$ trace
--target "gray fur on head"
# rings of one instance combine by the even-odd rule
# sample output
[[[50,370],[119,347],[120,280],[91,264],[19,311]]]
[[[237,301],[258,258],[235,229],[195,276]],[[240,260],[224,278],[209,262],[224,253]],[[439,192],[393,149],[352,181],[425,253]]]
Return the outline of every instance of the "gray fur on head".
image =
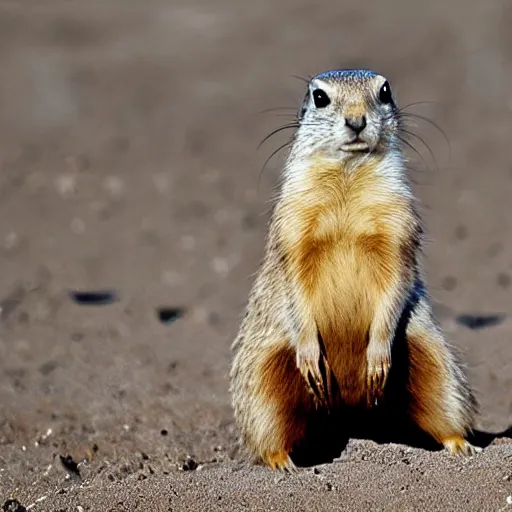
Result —
[[[365,70],[341,70],[326,72],[311,78],[299,115],[299,127],[295,136],[293,151],[295,157],[307,157],[314,154],[343,160],[371,153],[384,153],[399,146],[397,108],[389,83],[384,76]]]

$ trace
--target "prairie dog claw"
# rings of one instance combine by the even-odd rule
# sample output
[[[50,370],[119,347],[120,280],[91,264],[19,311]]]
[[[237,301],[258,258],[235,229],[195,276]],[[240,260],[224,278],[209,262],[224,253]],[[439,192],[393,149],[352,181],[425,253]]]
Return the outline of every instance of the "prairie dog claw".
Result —
[[[320,342],[316,339],[299,344],[297,348],[297,366],[305,380],[309,389],[315,397],[320,406],[329,407],[331,396],[331,381],[332,377],[330,368],[326,358],[321,349]]]
[[[389,344],[385,342],[375,341],[370,341],[367,350],[367,396],[368,406],[372,407],[378,404],[379,399],[382,398],[384,389],[388,376],[391,365],[391,352]]]

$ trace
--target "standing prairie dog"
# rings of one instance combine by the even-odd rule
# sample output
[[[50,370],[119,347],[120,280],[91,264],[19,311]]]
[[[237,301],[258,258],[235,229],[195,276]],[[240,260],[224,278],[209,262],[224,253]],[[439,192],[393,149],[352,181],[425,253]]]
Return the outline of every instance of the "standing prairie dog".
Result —
[[[433,317],[430,302],[421,274],[422,225],[408,180],[401,136],[401,117],[387,79],[368,70],[342,70],[323,73],[311,79],[300,113],[279,196],[271,218],[264,260],[254,284],[245,315],[232,348],[233,358],[229,381],[233,407],[243,443],[255,457],[275,469],[295,469],[294,450],[305,442],[312,423],[320,416],[337,415],[342,424],[358,411],[400,410],[411,425],[452,453],[473,454],[477,450],[465,438],[473,430],[477,406],[463,367],[453,347],[448,344]]]

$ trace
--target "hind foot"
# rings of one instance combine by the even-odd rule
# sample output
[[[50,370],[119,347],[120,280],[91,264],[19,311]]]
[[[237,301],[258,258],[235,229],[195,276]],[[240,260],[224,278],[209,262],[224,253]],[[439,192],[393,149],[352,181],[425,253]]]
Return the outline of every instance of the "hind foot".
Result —
[[[265,463],[273,470],[282,471],[292,473],[298,471],[295,465],[292,461],[288,453],[283,450],[283,451],[276,452],[268,454],[263,458]]]
[[[453,436],[442,441],[442,443],[449,454],[452,455],[472,456],[482,451],[482,448],[473,446],[466,440],[460,436]]]

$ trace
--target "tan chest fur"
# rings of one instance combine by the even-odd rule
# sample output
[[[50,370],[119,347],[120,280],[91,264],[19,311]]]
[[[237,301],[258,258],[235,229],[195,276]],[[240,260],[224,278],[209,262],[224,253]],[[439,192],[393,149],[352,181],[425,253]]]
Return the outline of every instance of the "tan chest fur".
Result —
[[[326,348],[328,359],[336,376],[345,399],[357,402],[364,393],[366,374],[365,354],[369,331],[376,305],[385,296],[386,290],[396,280],[401,279],[401,270],[404,264],[404,255],[410,245],[411,228],[414,224],[414,215],[409,200],[390,186],[385,177],[377,172],[378,161],[348,172],[339,166],[320,161],[311,166],[297,191],[281,205],[282,238],[287,254],[291,272],[312,311]]]

